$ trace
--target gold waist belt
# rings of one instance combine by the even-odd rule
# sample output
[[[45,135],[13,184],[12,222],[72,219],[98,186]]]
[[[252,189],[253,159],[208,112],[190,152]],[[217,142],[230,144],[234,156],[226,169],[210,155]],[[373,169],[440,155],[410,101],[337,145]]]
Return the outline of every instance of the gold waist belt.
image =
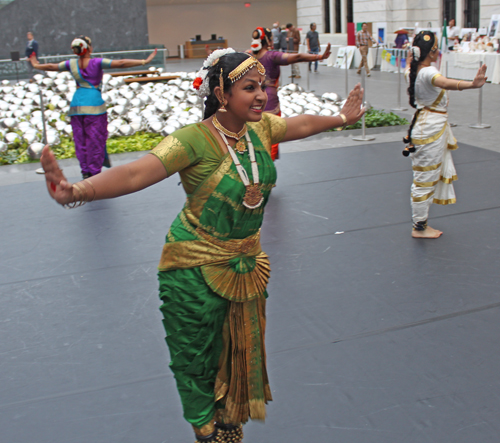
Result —
[[[260,230],[254,234],[243,239],[220,240],[202,229],[193,227],[182,212],[181,217],[182,224],[198,238],[193,240],[168,242],[164,245],[159,266],[160,271],[200,267],[205,280],[212,290],[222,297],[232,301],[241,302],[249,301],[263,294],[267,286],[270,275],[270,264],[268,256],[262,251],[260,243]]]

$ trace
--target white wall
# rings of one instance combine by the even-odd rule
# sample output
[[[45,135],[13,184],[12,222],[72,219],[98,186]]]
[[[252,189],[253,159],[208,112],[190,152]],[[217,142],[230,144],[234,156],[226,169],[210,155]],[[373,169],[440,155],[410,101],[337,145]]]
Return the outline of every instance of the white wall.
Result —
[[[323,0],[296,0],[297,10],[297,21],[296,25],[298,28],[302,28],[302,33],[306,33],[310,28],[310,24],[314,21],[317,25],[317,32],[321,34],[324,32],[323,5]]]
[[[169,50],[172,55],[177,54],[177,46],[200,34],[203,40],[209,40],[212,33],[227,38],[229,46],[239,50],[245,50],[250,47],[252,31],[259,26],[271,28],[273,22],[278,21],[285,26],[287,22],[297,24],[297,17],[296,0],[268,0],[264,2],[254,2],[250,1],[252,7],[244,8],[244,1],[231,3],[212,2],[208,3],[193,3],[162,5],[148,5],[147,10],[150,44],[164,44]]]

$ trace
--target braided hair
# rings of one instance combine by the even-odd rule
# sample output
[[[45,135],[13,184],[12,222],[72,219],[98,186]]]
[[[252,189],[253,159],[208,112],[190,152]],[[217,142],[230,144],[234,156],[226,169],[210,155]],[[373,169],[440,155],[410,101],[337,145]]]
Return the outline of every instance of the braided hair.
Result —
[[[409,78],[409,86],[407,90],[409,97],[409,104],[416,109],[417,107],[415,96],[415,85],[419,63],[420,63],[429,55],[436,42],[436,37],[434,33],[430,31],[422,31],[414,37],[412,48],[409,50],[413,52],[413,56],[410,67]],[[409,148],[405,148],[403,155],[408,156],[410,152],[415,152],[415,148],[411,143],[411,133],[418,117],[419,112],[418,108],[412,119],[407,136],[402,140],[406,143],[410,144]]]
[[[246,53],[235,52],[224,55],[212,66],[208,69],[207,78],[209,82],[209,88],[210,92],[205,101],[204,120],[215,114],[220,106],[220,103],[214,91],[215,87],[220,86],[220,81],[221,69],[223,80],[224,92],[231,92],[232,83],[228,76],[230,72],[234,70],[238,66],[250,56]]]

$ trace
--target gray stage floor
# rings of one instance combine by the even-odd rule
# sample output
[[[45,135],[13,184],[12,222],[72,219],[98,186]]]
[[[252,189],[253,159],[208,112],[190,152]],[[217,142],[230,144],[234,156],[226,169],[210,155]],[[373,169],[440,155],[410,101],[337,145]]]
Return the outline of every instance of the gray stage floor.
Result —
[[[444,443],[499,442],[500,432],[499,272],[500,154],[464,144],[454,155],[458,172],[457,205],[431,208],[432,226],[445,231],[441,239],[424,241],[411,239],[409,192],[411,180],[410,161],[401,155],[401,142],[286,153],[278,163],[279,181],[268,206],[263,231],[263,245],[272,262],[267,336],[269,369],[274,401],[269,405],[267,422],[246,425],[246,443]],[[156,266],[168,227],[185,200],[175,177],[138,194],[92,204],[68,212],[51,202],[40,182],[0,186],[2,207],[0,231],[0,442],[8,443],[134,443],[193,442],[190,427],[184,422],[168,361],[157,295]]]

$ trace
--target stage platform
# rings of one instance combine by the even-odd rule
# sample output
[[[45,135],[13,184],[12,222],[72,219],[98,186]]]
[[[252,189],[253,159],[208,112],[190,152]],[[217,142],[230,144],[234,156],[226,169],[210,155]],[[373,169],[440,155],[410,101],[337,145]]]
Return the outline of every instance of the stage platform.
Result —
[[[246,443],[498,443],[500,436],[500,289],[499,261],[500,243],[500,154],[464,144],[453,154],[458,173],[457,205],[431,207],[431,225],[445,232],[439,240],[411,239],[410,206],[411,163],[401,155],[402,143],[374,144],[333,149],[286,151],[277,163],[279,179],[268,205],[263,230],[263,248],[272,260],[267,337],[268,365],[274,401],[269,405],[266,423],[250,423],[245,427]],[[68,212],[50,200],[41,181],[0,185],[2,212],[0,227],[0,441],[7,443],[187,443],[194,441],[190,427],[184,422],[164,340],[157,290],[156,269],[167,228],[183,205],[184,195],[176,176],[142,192],[110,201],[98,201]]]

